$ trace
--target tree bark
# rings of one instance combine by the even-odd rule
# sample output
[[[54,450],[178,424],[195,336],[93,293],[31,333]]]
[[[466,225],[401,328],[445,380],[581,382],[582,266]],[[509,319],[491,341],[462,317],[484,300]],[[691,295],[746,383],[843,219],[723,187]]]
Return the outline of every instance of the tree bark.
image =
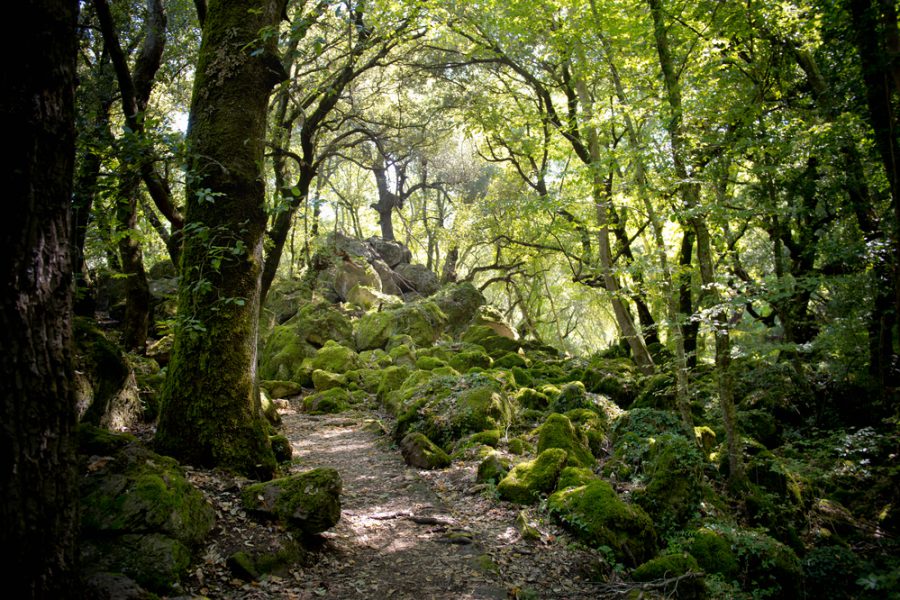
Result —
[[[160,419],[156,440],[159,449],[191,463],[221,467],[265,479],[273,474],[275,465],[260,410],[256,366],[263,236],[265,225],[263,164],[268,97],[274,85],[287,77],[275,53],[274,36],[262,41],[258,32],[277,28],[285,0],[219,0],[208,3],[192,99],[188,136],[188,151],[191,162],[187,188],[187,212],[179,289],[179,321],[166,384],[163,388]]]
[[[0,96],[0,108],[8,147],[14,150],[5,161],[3,190],[9,207],[0,226],[0,273],[3,283],[0,298],[0,327],[3,331],[3,351],[0,355],[0,458],[0,489],[4,490],[0,510],[0,545],[10,551],[1,563],[5,594],[11,598],[78,598],[75,543],[77,525],[75,465],[71,433],[76,420],[72,390],[71,334],[73,282],[70,209],[74,164],[74,103],[77,1],[71,0],[33,0],[13,7],[17,36],[7,36],[3,51],[4,86]]]

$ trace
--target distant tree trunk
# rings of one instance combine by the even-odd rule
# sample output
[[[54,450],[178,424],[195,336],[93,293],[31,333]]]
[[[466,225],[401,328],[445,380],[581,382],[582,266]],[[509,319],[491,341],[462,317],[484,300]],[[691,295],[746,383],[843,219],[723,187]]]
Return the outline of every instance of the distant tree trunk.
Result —
[[[393,209],[402,207],[402,198],[397,194],[392,192],[389,188],[387,177],[387,168],[383,157],[377,149],[378,157],[376,164],[371,168],[376,179],[378,195],[378,203],[371,206],[378,213],[382,239],[386,241],[395,241],[395,236],[393,225]]]
[[[131,233],[137,229],[138,199],[141,192],[138,174],[121,173],[120,194],[116,202],[117,231],[121,236],[118,243],[119,255],[125,280],[125,312],[122,326],[123,336],[123,344],[127,349],[143,352],[145,348],[149,326],[150,302],[150,292],[144,265],[140,241]]]
[[[699,322],[692,318],[693,312],[691,265],[693,260],[693,248],[695,236],[694,231],[689,227],[684,227],[679,253],[679,272],[677,276],[678,286],[678,314],[687,319],[682,328],[683,332],[686,366],[692,369],[697,366],[697,338],[699,330]]]
[[[0,479],[0,545],[8,551],[0,569],[7,598],[77,598],[75,537],[77,526],[77,492],[72,434],[75,418],[72,388],[71,335],[73,283],[70,210],[74,164],[74,101],[77,3],[73,0],[44,0],[19,3],[15,8],[15,37],[8,36],[4,45],[4,85],[0,95],[0,107],[8,148],[13,150],[5,160],[3,189],[8,207],[0,225],[0,327],[3,331],[3,350],[0,354]]]
[[[209,3],[205,19],[192,100],[187,149],[191,161],[187,191],[187,213],[179,288],[178,325],[168,376],[162,392],[161,411],[156,441],[162,451],[196,464],[213,465],[262,478],[271,477],[275,464],[260,411],[256,366],[263,237],[265,226],[263,163],[268,97],[274,85],[287,77],[275,53],[274,35],[263,41],[258,32],[277,28],[285,0],[220,0]]]

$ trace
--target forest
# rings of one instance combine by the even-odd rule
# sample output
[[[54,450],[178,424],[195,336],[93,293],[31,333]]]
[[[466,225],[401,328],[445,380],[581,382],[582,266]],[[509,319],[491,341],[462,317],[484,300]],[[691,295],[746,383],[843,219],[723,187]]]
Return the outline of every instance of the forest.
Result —
[[[29,0],[13,9],[1,97],[10,152],[5,173],[10,208],[0,223],[2,286],[0,543],[14,552],[1,562],[9,598],[377,598],[900,599],[900,20],[896,1],[868,0]]]

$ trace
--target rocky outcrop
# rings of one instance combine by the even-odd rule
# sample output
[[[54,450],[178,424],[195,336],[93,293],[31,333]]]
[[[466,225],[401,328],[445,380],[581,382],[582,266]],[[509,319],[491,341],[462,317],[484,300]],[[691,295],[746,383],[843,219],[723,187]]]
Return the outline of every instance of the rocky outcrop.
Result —
[[[273,518],[305,534],[315,534],[320,533],[334,526],[339,521],[341,513],[340,495],[342,491],[342,481],[336,469],[321,468],[267,482],[249,485],[242,492],[242,503],[247,510]]]

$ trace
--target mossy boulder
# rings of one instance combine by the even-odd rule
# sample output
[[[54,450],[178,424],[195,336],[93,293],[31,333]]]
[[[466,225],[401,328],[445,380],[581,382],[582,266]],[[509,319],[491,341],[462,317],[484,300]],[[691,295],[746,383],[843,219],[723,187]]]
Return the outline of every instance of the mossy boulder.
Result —
[[[347,390],[339,387],[334,387],[318,393],[312,394],[303,399],[302,404],[302,411],[311,414],[328,414],[342,412],[347,409],[351,401],[350,394]]]
[[[408,465],[416,468],[432,470],[446,468],[452,463],[450,457],[423,434],[418,432],[413,432],[406,435],[400,443],[401,454]]]
[[[520,456],[524,454],[529,451],[530,447],[526,441],[519,437],[510,438],[507,443],[507,448],[510,454]]]
[[[321,392],[336,388],[347,386],[347,380],[345,376],[325,371],[320,369],[317,369],[312,371],[311,377],[314,388],[319,392]]]
[[[541,392],[527,387],[522,387],[516,392],[515,397],[518,404],[523,408],[535,410],[546,410],[549,405],[549,399],[547,395]]]
[[[501,380],[486,374],[474,373],[465,375],[441,374],[440,370],[430,371],[416,371],[387,401],[399,414],[395,434],[399,440],[410,431],[420,431],[444,449],[451,449],[454,442],[469,434],[504,428],[510,423],[512,416],[512,407]]]
[[[635,365],[629,359],[612,359],[594,358],[583,371],[581,379],[589,392],[602,394],[607,396],[622,408],[629,408],[634,401],[637,395],[641,376]]]
[[[728,543],[738,561],[738,576],[741,586],[745,589],[765,591],[765,597],[787,600],[800,597],[803,571],[802,565],[795,552],[791,548],[760,531],[735,528],[726,526],[720,526],[715,529]]]
[[[136,443],[130,443],[119,450],[112,456],[89,461],[81,489],[82,528],[85,533],[106,536],[159,533],[169,536],[186,545],[193,545],[202,541],[213,527],[216,515],[201,493],[187,481],[180,466],[174,459],[157,454]]]
[[[659,373],[647,377],[643,382],[640,392],[630,408],[648,408],[664,410],[671,410],[675,409],[675,379],[670,373]]]
[[[609,427],[609,421],[606,413],[596,411],[592,409],[576,409],[566,412],[565,416],[569,418],[572,423],[585,437],[587,441],[589,449],[594,456],[600,456],[603,451],[603,444],[607,440]]]
[[[341,513],[340,495],[342,491],[342,481],[337,471],[329,468],[319,468],[306,472],[266,482],[250,485],[244,488],[241,495],[242,503],[246,510],[273,518],[306,534],[320,533],[334,526],[339,521]]]
[[[574,381],[566,384],[561,388],[558,395],[550,402],[550,411],[558,413],[563,413],[571,410],[583,408],[591,408],[593,405],[588,396],[584,384],[580,381]]]
[[[565,466],[568,456],[565,450],[557,448],[551,448],[542,452],[533,460],[517,464],[500,482],[497,487],[497,492],[502,499],[521,504],[531,504],[537,501],[542,494],[548,494],[555,489],[561,472]]]
[[[301,385],[308,385],[310,381],[309,376],[311,370],[308,364],[303,361],[312,357],[316,354],[316,347],[303,340],[291,325],[279,325],[272,330],[265,341],[261,346],[260,357],[260,378],[267,380],[288,380]]]
[[[519,341],[500,335],[493,329],[486,325],[473,325],[466,330],[462,337],[462,341],[472,344],[481,345],[492,358],[501,358],[509,353],[517,353],[521,346]]]
[[[612,549],[617,559],[627,565],[635,566],[644,562],[653,556],[657,549],[656,533],[651,519],[641,508],[622,501],[608,482],[599,479],[582,486],[563,489],[552,494],[548,500],[548,508],[553,515],[576,535],[594,547],[606,546]]]
[[[431,298],[448,318],[448,332],[453,336],[457,336],[466,328],[476,315],[479,309],[485,302],[485,298],[477,288],[469,282],[464,282],[445,286]]]
[[[666,433],[655,438],[649,446],[649,450],[642,462],[642,471],[647,482],[644,488],[636,490],[634,494],[634,501],[639,505],[654,519],[657,529],[664,533],[670,533],[680,529],[697,513],[702,493],[702,479],[703,459],[694,443],[683,436]]]
[[[432,356],[419,356],[416,361],[415,368],[421,370],[431,370],[445,366],[447,366],[447,363],[439,358]]]
[[[412,370],[405,366],[390,366],[382,370],[381,379],[377,389],[377,396],[380,401],[384,402],[388,394],[400,388],[410,375]]]
[[[508,353],[494,361],[494,367],[497,368],[507,369],[520,368],[527,368],[531,363],[523,356],[517,353]]]
[[[357,350],[362,351],[385,347],[392,336],[403,334],[409,335],[416,346],[428,346],[437,341],[447,326],[447,318],[435,303],[427,300],[423,300],[398,307],[389,308],[376,312],[369,312],[356,321],[355,332],[355,342]]]
[[[260,389],[259,398],[260,396],[260,408],[262,413],[270,425],[277,426],[281,424],[281,417],[277,410],[277,408],[275,404],[266,392],[262,389]]]
[[[302,392],[302,386],[294,381],[272,380],[262,380],[259,387],[268,392],[269,397],[274,398],[286,398],[298,395]]]
[[[546,421],[538,428],[538,442],[537,449],[539,453],[549,448],[558,448],[567,452],[568,456],[567,464],[572,466],[593,467],[595,463],[594,458],[583,435],[566,416],[557,413],[553,413],[547,417]]]
[[[738,562],[729,542],[722,536],[709,529],[699,529],[683,546],[695,559],[704,572],[711,574],[718,574],[727,580],[735,579],[739,570]]]
[[[392,364],[399,366],[407,366],[411,368],[415,368],[417,359],[414,351],[405,343],[390,348],[388,354],[392,360]]]
[[[681,553],[679,554],[669,554],[654,558],[637,567],[631,574],[632,580],[640,582],[656,582],[665,581],[662,590],[666,597],[681,600],[704,600],[707,596],[706,585],[698,563],[690,554]]]
[[[394,270],[396,276],[395,278],[402,292],[415,292],[427,297],[437,292],[440,288],[440,283],[436,274],[425,266],[418,264],[403,263],[396,266]]]
[[[451,357],[449,362],[450,366],[461,372],[465,372],[472,368],[487,369],[491,368],[493,364],[493,360],[482,350],[474,349],[460,352]]]
[[[328,340],[317,352],[310,362],[310,366],[314,369],[318,369],[332,373],[341,374],[351,370],[355,370],[361,368],[361,362],[358,355],[355,351],[332,340]]]
[[[502,456],[499,452],[491,452],[481,460],[477,469],[476,476],[476,481],[480,483],[496,483],[500,481],[509,473],[510,467],[509,461]]]
[[[80,547],[82,560],[94,570],[123,573],[151,591],[168,593],[186,572],[190,562],[191,549],[203,541],[214,526],[215,512],[199,491],[188,482],[181,468],[174,459],[156,454],[142,446],[131,436],[114,434],[83,425],[77,430],[85,468],[80,490],[81,522]]]
[[[598,478],[591,469],[581,467],[567,466],[561,471],[556,490],[561,490],[566,488],[584,486]]]
[[[291,444],[287,437],[282,435],[277,435],[269,437],[274,456],[279,463],[287,462],[291,460],[293,456],[293,449]]]
[[[328,302],[305,303],[297,313],[281,325],[275,326],[261,343],[260,360],[260,375],[262,379],[272,379],[289,380],[304,384],[304,374],[300,367],[303,359],[315,356],[317,348],[321,348],[329,341],[347,346],[352,345],[353,331],[350,319]]]

